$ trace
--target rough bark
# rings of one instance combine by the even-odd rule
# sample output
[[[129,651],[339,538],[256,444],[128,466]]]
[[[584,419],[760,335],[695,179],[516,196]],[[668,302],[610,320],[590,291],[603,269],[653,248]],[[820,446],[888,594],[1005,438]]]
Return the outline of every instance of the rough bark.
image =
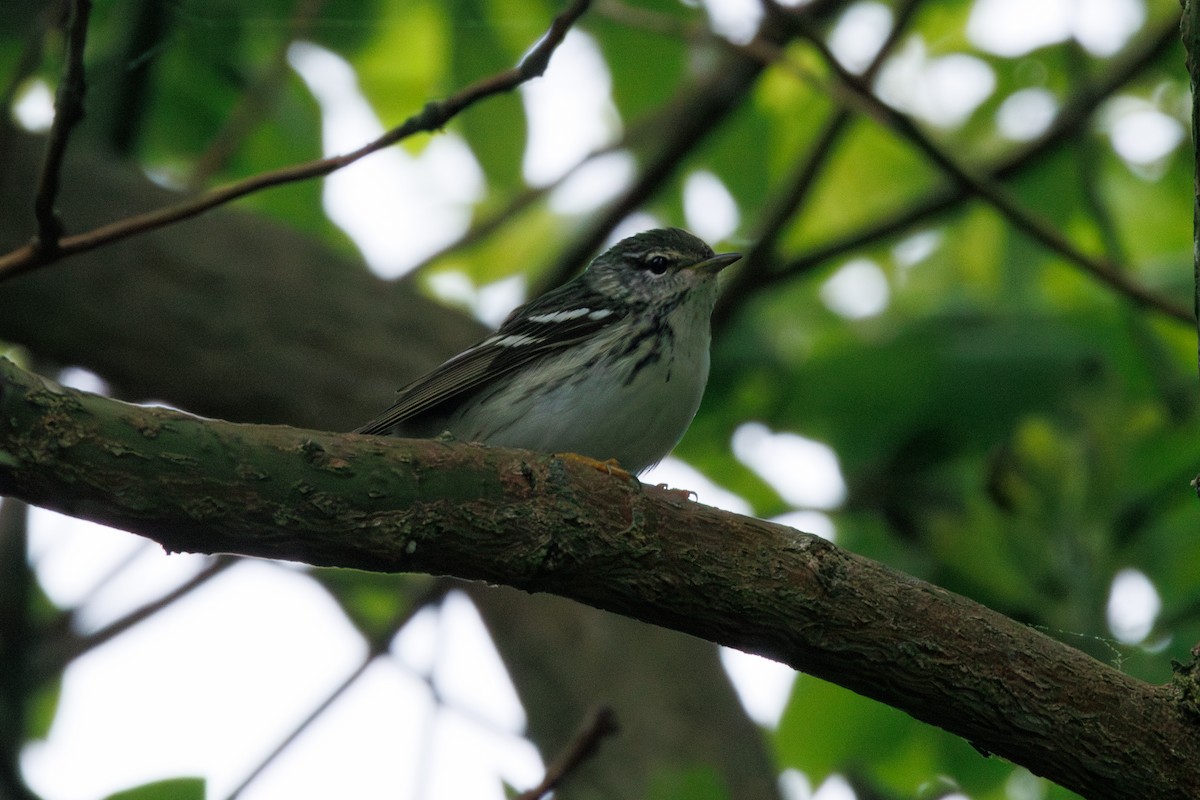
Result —
[[[552,456],[435,441],[404,441],[200,420],[165,409],[148,409],[58,388],[5,364],[0,402],[0,493],[148,536],[170,550],[237,554],[381,571],[429,572],[558,595],[778,660],[901,709],[1089,797],[1187,799],[1200,796],[1200,736],[1179,687],[1147,685],[972,601],[785,527],[708,508],[679,495]]]

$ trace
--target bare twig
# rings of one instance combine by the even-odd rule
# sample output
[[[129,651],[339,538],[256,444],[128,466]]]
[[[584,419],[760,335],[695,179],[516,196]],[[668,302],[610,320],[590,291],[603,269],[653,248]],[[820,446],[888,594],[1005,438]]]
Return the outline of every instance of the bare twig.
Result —
[[[544,198],[563,184],[583,167],[599,157],[616,152],[628,146],[635,137],[635,133],[631,131],[617,141],[600,147],[587,154],[556,179],[545,185],[526,188],[508,200],[504,206],[492,213],[483,215],[473,221],[469,229],[457,239],[447,244],[424,258],[414,266],[401,279],[405,281],[412,281],[418,278],[423,271],[448,255],[486,239],[535,203]]]
[[[1194,281],[1193,310],[1200,326],[1200,133],[1197,127],[1200,123],[1200,100],[1195,92],[1200,84],[1200,7],[1195,0],[1185,0],[1182,13],[1181,32],[1186,54],[1186,63],[1189,74],[1192,91],[1192,120],[1193,154],[1195,162],[1193,224],[1194,230],[1193,265]],[[1200,366],[1200,327],[1198,327],[1198,366]]]
[[[423,594],[417,597],[407,606],[399,611],[378,636],[368,639],[368,648],[358,665],[283,738],[246,776],[227,796],[225,800],[235,800],[306,730],[358,681],[375,660],[387,652],[393,638],[418,613],[427,607],[441,602],[452,586],[448,580],[436,580]]]
[[[465,109],[486,98],[510,91],[545,72],[550,58],[570,28],[588,8],[590,0],[575,0],[566,10],[556,17],[547,32],[518,66],[476,82],[446,100],[429,102],[423,110],[376,139],[349,153],[300,164],[260,174],[207,192],[185,202],[102,226],[81,234],[61,238],[51,253],[33,243],[0,257],[0,280],[14,276],[67,256],[83,252],[195,216],[249,194],[268,188],[327,175],[417,133],[438,130]]]
[[[606,706],[602,706],[591,713],[576,733],[566,749],[559,754],[548,768],[542,781],[535,787],[521,793],[515,800],[539,800],[554,790],[581,764],[595,753],[604,738],[616,734],[619,730],[613,710]]]
[[[91,0],[72,0],[68,23],[64,70],[56,95],[54,120],[50,132],[34,203],[37,234],[29,246],[35,257],[52,258],[59,250],[63,226],[55,207],[61,176],[62,163],[72,129],[84,116],[84,99],[86,91],[83,62]]]
[[[1016,228],[1134,302],[1185,322],[1191,322],[1194,316],[1191,312],[1155,294],[1137,283],[1108,259],[1084,253],[1043,218],[1022,206],[1008,190],[983,175],[973,174],[934,142],[907,116],[878,98],[871,88],[841,65],[818,36],[808,34],[807,39],[821,55],[841,83],[870,115],[896,132],[912,144],[931,162],[971,194],[989,203]]]
[[[754,243],[743,264],[726,285],[723,298],[739,298],[741,287],[753,283],[758,275],[767,270],[776,257],[775,248],[783,228],[807,199],[821,172],[828,163],[834,147],[841,138],[852,118],[852,112],[845,106],[840,106],[828,120],[812,145],[806,158],[799,162],[793,174],[760,215],[757,232],[750,238]],[[890,32],[862,74],[862,80],[868,84],[880,70],[922,4],[922,0],[904,0],[896,11],[895,21]],[[717,325],[727,316],[732,301],[725,301],[717,313]]]
[[[643,116],[627,124],[622,135],[616,140],[598,147],[584,156],[559,176],[547,184],[527,188],[509,199],[503,207],[492,213],[484,213],[475,220],[464,234],[423,259],[404,275],[402,281],[413,281],[418,279],[423,271],[449,254],[470,246],[492,235],[535,203],[543,199],[560,187],[587,165],[604,156],[634,149],[649,139],[661,123],[662,112],[660,110]]]
[[[327,696],[323,699],[260,761],[251,770],[235,788],[226,796],[226,800],[235,800],[289,747],[322,715],[359,680],[366,671],[375,661],[379,654],[371,650],[356,666]]]
[[[563,283],[596,251],[621,220],[649,199],[675,174],[687,155],[694,150],[735,110],[751,96],[748,90],[769,62],[739,48],[731,46],[718,56],[719,62],[703,78],[686,87],[657,114],[659,147],[644,159],[644,166],[634,183],[596,216],[544,273],[534,294]],[[629,7],[615,0],[602,7],[605,13],[617,21],[661,35],[676,37],[694,43],[704,41],[718,44],[723,40],[708,30],[676,21],[663,14]],[[789,25],[778,24],[778,16],[770,8],[754,40],[778,48],[795,36]],[[840,0],[814,0],[801,9],[787,12],[811,22],[822,20],[840,5]]]
[[[645,160],[637,179],[619,196],[593,217],[583,230],[544,273],[534,291],[535,295],[567,280],[599,249],[608,235],[624,218],[654,195],[677,170],[687,154],[691,152],[749,97],[747,90],[764,68],[762,63],[737,52],[721,53],[721,61],[703,78],[687,86],[657,114],[657,147]]]
[[[298,0],[289,18],[287,33],[280,40],[275,50],[268,59],[262,72],[240,97],[220,130],[196,160],[186,180],[188,187],[200,188],[221,168],[229,161],[244,138],[274,105],[273,101],[288,74],[287,52],[294,41],[307,35],[326,0]]]
[[[1054,124],[1040,137],[981,171],[992,181],[1009,179],[1027,170],[1069,142],[1100,103],[1144,69],[1177,41],[1177,24],[1168,21],[1158,28],[1149,31],[1116,60],[1110,70],[1093,84],[1084,87],[1065,102]],[[924,197],[915,199],[893,215],[793,256],[780,268],[772,272],[757,274],[742,287],[742,294],[760,291],[780,282],[792,279],[836,258],[906,232],[922,222],[947,212],[971,194],[967,186],[957,183],[949,187],[933,191]],[[1172,306],[1171,317],[1179,319],[1180,308]]]
[[[42,60],[47,28],[60,26],[66,5],[65,0],[56,0],[45,8],[36,18],[31,26],[24,45],[0,93],[0,108],[8,110],[13,109],[19,91],[36,71]],[[11,158],[11,137],[14,130],[14,121],[10,113],[2,113],[0,117],[0,158]],[[4,164],[0,161],[0,175],[4,174]]]
[[[227,556],[219,556],[190,578],[164,594],[138,607],[95,632],[85,636],[75,636],[53,642],[51,647],[40,653],[35,661],[35,674],[38,680],[48,680],[59,673],[69,664],[88,652],[113,639],[171,606],[179,600],[205,585],[213,578],[241,560]],[[71,620],[68,614],[66,621]]]

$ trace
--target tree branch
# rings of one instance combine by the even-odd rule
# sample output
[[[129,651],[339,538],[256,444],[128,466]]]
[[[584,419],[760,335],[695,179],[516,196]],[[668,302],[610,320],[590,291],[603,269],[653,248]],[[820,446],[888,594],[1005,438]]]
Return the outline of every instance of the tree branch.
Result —
[[[63,237],[50,252],[32,243],[0,257],[0,281],[52,262],[195,216],[249,194],[268,188],[327,175],[417,133],[439,130],[461,112],[483,99],[510,91],[544,72],[553,53],[570,28],[587,9],[591,0],[575,0],[566,10],[556,17],[546,34],[516,67],[478,81],[445,100],[428,102],[423,110],[374,140],[351,152],[263,173],[205,192],[188,201],[98,227],[84,233]]]
[[[693,152],[751,97],[750,89],[769,62],[737,47],[725,46],[716,51],[716,63],[701,76],[687,85],[655,115],[654,130],[647,138],[654,145],[645,156],[637,178],[612,201],[592,215],[587,225],[543,273],[534,289],[535,296],[566,281],[600,248],[616,226],[633,211],[649,200],[676,174],[689,153]],[[639,9],[630,15],[619,5],[607,5],[606,12],[624,22],[683,39],[702,38],[715,44],[723,41],[713,34],[694,32],[690,26],[677,26],[658,15]],[[754,40],[772,48],[783,47],[795,34],[789,25],[782,24],[778,15],[768,14]],[[810,25],[820,25],[841,3],[815,0],[793,13]]]
[[[981,174],[993,181],[1009,180],[1023,173],[1070,144],[1101,103],[1158,59],[1178,42],[1177,24],[1170,22],[1142,34],[1117,57],[1105,73],[1067,98],[1050,128],[1040,136],[999,160],[980,169]],[[812,247],[801,253],[787,256],[784,263],[771,272],[761,271],[743,281],[734,278],[738,298],[744,298],[800,276],[831,260],[905,233],[917,226],[949,211],[970,196],[966,187],[956,184],[912,200],[892,215]],[[715,320],[720,323],[731,315],[732,311],[726,300],[718,306]]]
[[[594,710],[584,722],[569,745],[547,769],[544,778],[537,786],[519,794],[515,800],[540,800],[555,789],[582,763],[596,752],[602,740],[620,731],[612,708],[602,706]]]
[[[1194,0],[1184,0],[1181,22],[1181,37],[1185,47],[1186,61],[1192,92],[1192,123],[1191,130],[1195,163],[1193,218],[1194,241],[1193,256],[1193,278],[1194,282],[1193,309],[1197,323],[1198,347],[1198,366],[1200,366],[1200,135],[1196,127],[1200,122],[1200,101],[1195,94],[1200,83],[1200,8]]]
[[[54,258],[60,249],[60,239],[63,232],[63,224],[55,208],[60,182],[62,165],[71,131],[84,117],[84,99],[86,92],[83,61],[91,4],[90,0],[72,0],[68,19],[65,66],[56,97],[54,118],[50,132],[34,203],[37,232],[35,237],[28,247],[33,258],[45,261]]]
[[[798,158],[793,171],[765,205],[756,223],[756,233],[750,237],[753,244],[736,273],[725,285],[731,296],[736,296],[740,287],[754,282],[759,274],[766,272],[776,257],[776,248],[785,228],[807,201],[822,172],[829,166],[837,144],[848,129],[853,116],[849,108],[843,104],[834,109],[802,159]],[[894,22],[891,29],[862,74],[862,81],[869,85],[887,61],[922,4],[922,0],[904,0],[897,8]]]
[[[676,172],[683,160],[713,133],[749,96],[749,90],[763,69],[762,64],[734,53],[727,52],[720,55],[721,61],[702,78],[688,85],[657,115],[657,135],[648,138],[654,142],[652,152],[647,155],[636,179],[614,199],[591,216],[586,226],[543,273],[534,291],[534,296],[564,282],[577,272],[602,245],[614,228],[633,211],[653,197]]]
[[[205,217],[155,231],[4,284],[0,294],[0,339],[25,346],[50,363],[79,365],[102,375],[115,396],[136,400],[152,398],[210,417],[351,430],[378,412],[401,385],[478,340],[485,329],[462,314],[371,274],[356,260],[278,222],[234,208],[222,208]],[[74,146],[64,166],[65,183],[72,187],[60,206],[68,219],[86,224],[99,221],[109,208],[145,209],[171,202],[172,194],[99,151]],[[34,188],[44,139],[18,133],[0,175],[0,247],[24,238],[27,198]]]
[[[227,796],[224,800],[235,800],[307,730],[345,694],[365,673],[376,660],[387,653],[393,638],[415,615],[429,606],[439,604],[451,587],[448,582],[439,581],[397,613],[377,636],[368,638],[368,648],[358,665],[331,691],[266,755]]]
[[[1136,283],[1121,269],[1107,258],[1094,256],[1084,252],[1043,218],[1021,205],[1008,190],[981,173],[977,174],[962,165],[929,137],[907,116],[877,97],[866,82],[845,69],[818,35],[798,20],[796,24],[836,77],[839,90],[834,92],[839,101],[851,104],[903,138],[964,191],[986,202],[1015,228],[1136,304],[1148,308],[1185,323],[1192,323],[1195,315],[1190,311]],[[786,63],[786,55],[778,51],[779,60]]]
[[[1178,702],[1179,687],[1144,684],[983,606],[791,529],[680,500],[679,495],[546,455],[434,441],[409,441],[207,421],[162,408],[142,408],[55,386],[0,360],[0,493],[138,533],[173,551],[222,552],[372,570],[428,572],[548,592],[774,659],[904,710],[1089,797],[1175,799],[1200,797],[1200,745],[1196,717]]]

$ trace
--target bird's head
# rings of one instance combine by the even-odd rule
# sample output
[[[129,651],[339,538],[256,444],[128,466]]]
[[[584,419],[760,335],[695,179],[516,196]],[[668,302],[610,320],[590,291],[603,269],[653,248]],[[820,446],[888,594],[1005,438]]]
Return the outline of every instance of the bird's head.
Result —
[[[646,231],[624,239],[594,259],[584,274],[595,289],[608,296],[628,301],[632,304],[676,305],[686,296],[702,296],[715,303],[717,288],[716,275],[742,256],[738,253],[716,254],[704,241],[681,229],[670,228]]]

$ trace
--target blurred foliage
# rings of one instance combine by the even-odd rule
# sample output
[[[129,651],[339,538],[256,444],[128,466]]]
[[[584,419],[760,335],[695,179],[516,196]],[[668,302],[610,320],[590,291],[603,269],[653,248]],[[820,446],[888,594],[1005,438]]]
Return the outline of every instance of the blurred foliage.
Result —
[[[723,785],[719,775],[710,768],[699,767],[682,773],[664,774],[656,776],[647,795],[647,800],[729,800],[730,796],[727,788]]]
[[[785,216],[774,250],[758,253],[762,272],[725,298],[708,395],[678,455],[770,517],[793,509],[758,473],[731,456],[730,437],[747,420],[819,440],[835,450],[848,488],[846,503],[830,512],[840,544],[990,605],[1144,679],[1161,682],[1200,636],[1200,546],[1191,478],[1197,471],[1196,343],[1189,327],[1127,301],[1005,222],[986,202],[969,195],[898,230],[879,232],[880,223],[957,187],[903,136],[856,112],[818,165],[808,197]],[[89,118],[79,135],[113,148],[124,146],[147,168],[184,178],[249,96],[256,97],[230,155],[203,178],[209,185],[320,156],[320,117],[302,82],[280,62],[294,38],[329,48],[354,66],[361,89],[385,125],[395,125],[433,100],[513,65],[540,36],[559,6],[546,0],[357,0],[234,2],[115,0],[97,5],[89,43]],[[1181,47],[1169,39],[1179,5],[1171,0],[1144,0],[1145,19],[1121,52],[1096,55],[1070,39],[1009,58],[981,50],[965,32],[974,2],[923,2],[887,64],[914,76],[942,55],[969,55],[987,66],[995,87],[959,126],[939,127],[915,115],[925,133],[972,172],[1012,158],[1005,186],[1088,254],[1101,253],[1178,306],[1190,307],[1192,166],[1186,133],[1149,163],[1129,163],[1113,147],[1112,130],[1132,101],[1186,132],[1188,86]],[[953,737],[832,685],[801,676],[773,741],[781,766],[803,770],[815,783],[834,772],[856,777],[890,797],[937,796],[936,787],[956,787],[975,800],[1001,799],[1035,779]],[[729,117],[695,147],[682,152],[645,207],[669,224],[686,225],[680,186],[690,170],[708,169],[725,184],[742,216],[724,244],[749,250],[767,222],[759,213],[780,199],[838,106],[829,69],[804,41],[792,40],[744,91]],[[689,123],[683,88],[701,92],[728,49],[703,34],[711,23],[703,10],[674,0],[598,4],[578,26],[606,60],[621,125],[644,146]],[[502,223],[484,239],[446,254],[432,269],[454,268],[486,282],[542,266],[582,223],[542,200],[503,212],[526,188],[521,169],[529,125],[516,94],[474,106],[448,127],[467,141],[486,179],[476,217]],[[379,638],[426,588],[409,578],[338,573],[319,577],[368,639]],[[1044,88],[1077,118],[1055,118],[1064,131],[1036,153],[1000,133],[996,113],[1014,92]],[[1163,604],[1152,631],[1139,643],[1118,642],[1105,619],[1113,577],[1130,567],[1151,580]],[[8,81],[28,46],[45,48],[30,76],[53,81],[62,56],[59,36],[40,27],[36,4],[19,3],[0,20],[0,67]],[[863,318],[847,317],[826,301],[830,278],[851,259],[868,259],[887,283],[887,307]],[[318,182],[256,194],[246,204],[345,246],[345,239],[321,213]],[[700,767],[694,773],[662,777],[652,797],[722,798],[724,790]],[[185,779],[123,792],[121,798],[202,797],[202,784]],[[819,28],[831,31],[852,3],[815,3]],[[30,728],[41,736],[54,691],[39,693]],[[1081,111],[1074,101],[1104,83],[1118,88]],[[833,256],[788,272],[792,260],[824,248]],[[1038,798],[1068,797],[1060,788],[1041,785]],[[417,136],[402,146],[419,152],[431,139]],[[1133,69],[1127,54],[1148,54]]]
[[[205,782],[198,778],[178,778],[159,781],[123,791],[111,795],[105,800],[203,800],[205,796]]]

